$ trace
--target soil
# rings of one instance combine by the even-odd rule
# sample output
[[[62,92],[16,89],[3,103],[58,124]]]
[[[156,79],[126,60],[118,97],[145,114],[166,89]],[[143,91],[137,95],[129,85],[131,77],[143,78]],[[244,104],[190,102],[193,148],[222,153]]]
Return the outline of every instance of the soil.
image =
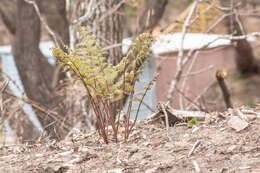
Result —
[[[51,173],[74,172],[108,172],[112,173],[127,172],[164,173],[173,172],[184,173],[201,172],[224,173],[246,173],[251,172],[255,173],[260,172],[260,110],[242,107],[238,109],[248,118],[248,127],[238,132],[231,128],[228,122],[231,116],[235,116],[233,109],[220,113],[211,113],[209,117],[204,120],[199,122],[199,125],[190,127],[185,123],[176,124],[168,129],[168,135],[163,123],[149,123],[146,121],[138,122],[128,141],[116,143],[110,139],[110,144],[104,144],[101,137],[94,132],[88,134],[84,134],[77,131],[73,132],[73,136],[63,141],[57,142],[44,142],[31,145],[15,145],[2,147],[0,151],[0,172],[46,172]],[[198,144],[193,153],[189,154],[195,143]],[[120,134],[122,134],[122,128]]]

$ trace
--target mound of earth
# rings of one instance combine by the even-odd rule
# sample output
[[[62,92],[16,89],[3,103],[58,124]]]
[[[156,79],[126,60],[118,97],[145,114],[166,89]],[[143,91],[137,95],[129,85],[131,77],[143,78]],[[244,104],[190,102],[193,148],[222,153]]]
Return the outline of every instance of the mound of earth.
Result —
[[[168,129],[168,134],[163,123],[155,123],[139,122],[136,126],[127,143],[123,142],[117,143],[111,142],[108,144],[104,144],[101,138],[97,133],[83,134],[75,131],[72,138],[59,142],[40,143],[32,145],[17,145],[1,147],[0,158],[0,172],[46,172],[50,173],[77,172],[94,172],[102,173],[108,172],[112,173],[129,172],[140,173],[138,172],[153,173],[169,172],[176,173],[208,172],[219,173],[235,173],[260,172],[260,110],[242,107],[238,109],[241,114],[236,114],[231,109],[225,112],[219,113],[211,113],[209,117],[202,121],[196,126],[188,127],[186,123],[182,123],[176,124]],[[238,130],[233,129],[232,123],[234,117],[244,121],[248,125]],[[242,112],[243,117],[240,117]]]

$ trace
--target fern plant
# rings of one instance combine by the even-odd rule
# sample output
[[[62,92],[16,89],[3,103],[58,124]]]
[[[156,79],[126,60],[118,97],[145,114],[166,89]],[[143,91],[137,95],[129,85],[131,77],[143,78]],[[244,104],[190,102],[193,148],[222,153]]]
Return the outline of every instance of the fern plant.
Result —
[[[140,107],[144,97],[152,84],[154,83],[155,79],[150,82],[142,94],[142,98],[140,99],[138,108],[134,123],[130,126],[129,120],[134,96],[134,90],[136,81],[138,81],[138,77],[142,70],[148,57],[150,45],[151,47],[152,38],[149,34],[145,33],[137,37],[131,48],[125,57],[123,57],[119,64],[115,65],[115,66],[107,62],[106,53],[98,44],[94,36],[85,28],[81,28],[80,32],[81,38],[81,42],[76,45],[74,50],[72,50],[67,47],[65,48],[66,52],[58,48],[53,48],[52,51],[54,56],[57,61],[63,68],[65,72],[69,72],[73,76],[74,82],[81,81],[86,89],[86,92],[90,100],[91,105],[97,118],[99,127],[99,132],[103,138],[105,143],[108,143],[108,125],[111,124],[113,131],[113,135],[117,143],[117,137],[119,124],[120,114],[116,117],[119,119],[115,121],[111,105],[113,102],[121,100],[128,95],[130,99],[126,115],[126,120],[124,125],[125,129],[125,141],[129,137],[137,118]],[[121,112],[123,105],[121,104],[119,113]]]

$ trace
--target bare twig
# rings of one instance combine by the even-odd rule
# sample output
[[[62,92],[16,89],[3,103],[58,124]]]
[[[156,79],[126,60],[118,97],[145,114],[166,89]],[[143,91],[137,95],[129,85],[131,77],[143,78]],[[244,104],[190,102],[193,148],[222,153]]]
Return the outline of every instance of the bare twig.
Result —
[[[32,100],[23,96],[21,97],[19,97],[8,91],[5,91],[5,93],[22,101],[28,104],[29,104],[33,107],[47,114],[47,116],[48,116],[52,117],[55,121],[59,122],[63,122],[63,120],[62,116],[58,114],[58,113],[48,109],[49,108],[47,108]],[[62,125],[65,129],[70,130],[70,126],[63,123],[62,124]]]
[[[198,52],[196,52],[192,60],[190,65],[187,70],[188,75],[191,71],[194,64],[195,63],[198,56]],[[180,108],[183,110],[184,109],[183,100],[182,94],[180,94],[179,96],[179,100]],[[184,92],[185,88],[186,80],[187,82],[187,77],[184,77],[180,91],[183,92]]]
[[[205,13],[206,13],[214,7],[216,6],[216,0],[214,0],[208,7],[199,13],[197,13],[195,17],[191,20],[189,25],[193,24],[195,22],[203,15],[205,15]]]
[[[185,95],[185,93],[179,90],[177,86],[176,89],[176,90],[180,95],[184,96],[182,97],[188,101],[199,110],[202,110],[201,106],[194,102],[193,101],[192,99]]]
[[[44,20],[40,12],[39,8],[37,4],[34,0],[23,0],[26,2],[32,5],[33,5],[38,16],[43,25],[49,34],[50,34],[54,41],[56,46],[59,48],[61,48],[61,45],[59,44],[59,40],[61,44],[64,45],[64,44],[61,38],[52,31],[52,30]]]
[[[167,118],[165,115],[164,110],[167,112],[169,125],[172,124],[174,124],[178,122],[182,122],[189,119],[193,118],[197,118],[199,120],[206,120],[204,119],[210,116],[210,114],[200,111],[190,111],[178,110],[174,109],[168,105],[160,102],[157,107],[158,109],[158,111],[147,118],[147,122],[155,122],[159,120],[160,121]],[[163,116],[162,114],[163,112]],[[166,124],[166,121],[165,122]],[[167,127],[167,124],[166,125]]]
[[[235,19],[239,26],[241,30],[243,35],[247,33],[246,32],[243,24],[242,23],[241,18],[240,20],[240,16],[237,10],[238,9],[234,9]]]
[[[55,34],[55,33],[44,20],[41,14],[38,6],[36,2],[37,1],[31,0],[23,0],[26,2],[32,5],[33,5],[34,8],[41,22],[49,34],[50,34],[54,41],[56,47],[61,48],[65,45],[63,41],[60,37],[60,36]],[[53,79],[51,84],[52,88],[55,88],[58,82],[58,79],[59,73],[61,69],[62,68],[58,65],[55,70]]]
[[[218,38],[222,39],[227,39],[233,41],[235,41],[247,39],[251,37],[260,37],[260,32],[254,32],[244,35],[237,36],[227,35],[223,35]]]
[[[198,146],[200,145],[200,141],[198,140],[197,140],[192,147],[188,154],[188,157],[190,157]]]
[[[4,92],[4,91],[7,87],[9,83],[9,80],[5,81],[1,83],[0,91],[1,93]]]
[[[176,85],[180,79],[182,74],[183,65],[183,61],[184,49],[183,50],[184,44],[184,40],[187,30],[187,28],[191,19],[192,15],[196,8],[199,2],[200,1],[196,0],[193,4],[191,9],[187,17],[183,26],[182,33],[181,43],[177,59],[177,72],[175,76],[170,85],[170,86],[167,97],[167,102],[169,102],[171,106],[172,104],[172,99],[175,89]]]
[[[208,67],[200,69],[200,70],[188,73],[182,75],[181,77],[189,77],[201,74],[202,73],[206,72],[214,68],[214,65],[209,65]]]
[[[248,121],[248,117],[245,115],[244,114],[244,113],[237,108],[233,110],[234,114],[238,116],[242,119]]]
[[[123,0],[120,2],[116,5],[114,5],[116,6],[107,12],[107,13],[102,16],[101,17],[99,20],[99,22],[103,21],[105,18],[113,13],[114,13],[128,0]]]
[[[231,13],[226,13],[224,14],[211,25],[205,32],[206,33],[210,32],[213,28],[221,22],[227,17],[233,14],[234,13],[229,12]]]
[[[144,94],[143,94],[141,99],[140,99],[136,114],[134,120],[134,121],[130,129],[129,133],[131,133],[132,130],[137,120],[140,109],[144,99],[146,95],[149,90],[149,89],[154,83],[152,82],[158,78],[158,74],[156,75],[155,75],[154,79],[150,82],[149,83],[146,89],[145,90]]]
[[[163,104],[158,103],[160,104],[163,111],[165,117],[166,131],[167,136],[170,141],[171,141],[171,138],[169,136],[169,120],[167,111],[165,109],[165,105]]]
[[[196,97],[190,104],[191,105],[187,105],[189,106],[185,109],[189,110],[193,104],[199,100],[205,92],[207,92],[209,88],[211,88],[213,84],[217,83],[215,81],[211,83],[203,89],[201,93],[199,93]]]
[[[74,25],[82,25],[80,24],[86,21],[94,14],[93,12],[102,1],[96,4],[96,2],[95,4],[96,0],[90,0],[90,1],[87,5],[87,9],[85,14],[76,20],[75,20],[71,23]]]
[[[22,93],[20,94],[24,94],[24,92],[19,86],[16,81],[11,78],[10,75],[4,72],[1,72],[3,75],[4,76],[10,81],[8,82],[12,82],[12,83],[16,88],[17,89]]]
[[[0,90],[0,111],[3,116],[4,107],[3,104],[3,93],[7,87],[9,82],[10,81],[5,81],[1,83]]]

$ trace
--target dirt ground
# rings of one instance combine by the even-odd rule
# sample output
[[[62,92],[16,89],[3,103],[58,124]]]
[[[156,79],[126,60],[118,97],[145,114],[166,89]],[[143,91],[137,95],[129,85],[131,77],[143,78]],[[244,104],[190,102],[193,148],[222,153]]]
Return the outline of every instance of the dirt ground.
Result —
[[[40,143],[33,145],[17,145],[2,147],[0,149],[0,172],[10,173],[13,172],[45,172],[49,173],[78,172],[111,172],[109,173],[131,172],[140,173],[138,172],[153,173],[169,172],[188,173],[196,172],[229,173],[255,173],[260,172],[260,110],[242,107],[238,109],[245,115],[249,126],[238,132],[233,129],[228,122],[232,116],[237,116],[232,109],[222,113],[211,113],[209,117],[200,122],[198,126],[188,127],[186,123],[181,123],[169,128],[168,137],[163,123],[155,123],[139,122],[129,139],[128,143],[121,142],[115,143],[111,141],[108,145],[103,143],[101,138],[96,133],[86,134],[81,134],[75,131],[74,137],[57,143],[54,142]],[[195,144],[198,144],[196,148],[190,153]]]

